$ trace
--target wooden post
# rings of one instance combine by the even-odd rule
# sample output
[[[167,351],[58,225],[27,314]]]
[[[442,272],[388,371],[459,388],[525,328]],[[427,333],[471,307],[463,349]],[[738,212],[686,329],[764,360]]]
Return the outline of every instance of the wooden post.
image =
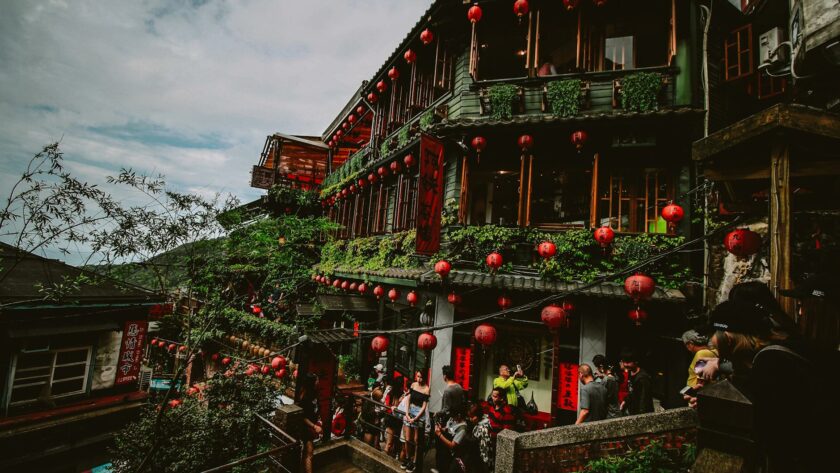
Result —
[[[524,216],[523,201],[525,190],[524,188],[525,184],[524,176],[525,170],[525,153],[523,152],[520,159],[521,160],[520,173],[519,188],[518,211],[517,220],[519,226],[524,226]]]
[[[791,314],[795,313],[795,300],[779,295],[779,290],[788,289],[792,287],[790,274],[791,264],[790,237],[791,214],[790,175],[789,163],[790,159],[789,148],[783,137],[777,137],[775,142],[771,145],[770,168],[770,211],[769,226],[771,287],[786,313]]]
[[[467,223],[469,180],[469,170],[468,155],[464,154],[462,160],[461,181],[459,205],[459,223],[463,224]]]
[[[531,203],[532,187],[533,165],[533,155],[529,153],[528,187],[526,203],[525,218],[525,225],[530,227],[530,217]]]
[[[559,355],[560,351],[559,342],[559,333],[557,330],[553,330],[553,358],[551,407],[551,418],[550,427],[556,427],[559,423],[559,409],[557,405],[560,393],[559,392],[559,369],[560,359]]]
[[[599,226],[597,210],[598,202],[598,181],[599,159],[599,154],[595,152],[593,160],[592,175],[591,191],[590,214],[590,228],[596,228]]]

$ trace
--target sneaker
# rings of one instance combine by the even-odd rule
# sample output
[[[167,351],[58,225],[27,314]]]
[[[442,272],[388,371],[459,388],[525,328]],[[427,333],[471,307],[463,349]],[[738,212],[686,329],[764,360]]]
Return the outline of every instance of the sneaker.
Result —
[[[415,466],[414,462],[409,462],[406,468],[406,473],[413,473],[415,470]]]
[[[408,465],[409,462],[406,460],[404,460],[400,462],[400,469],[405,470],[407,469]]]

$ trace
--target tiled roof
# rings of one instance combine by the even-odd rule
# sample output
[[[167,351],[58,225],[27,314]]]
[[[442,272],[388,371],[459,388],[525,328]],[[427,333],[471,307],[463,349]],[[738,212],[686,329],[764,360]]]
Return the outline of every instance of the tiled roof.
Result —
[[[587,296],[617,298],[627,299],[622,283],[605,282],[593,287],[586,287],[586,283],[556,281],[535,276],[500,274],[492,275],[486,272],[457,270],[453,270],[449,275],[449,284],[460,286],[487,288],[498,288],[519,291],[561,293],[572,291],[581,291],[580,293]],[[665,289],[657,287],[651,300],[670,301],[683,301],[686,297],[677,289]],[[435,283],[441,281],[436,274],[432,273],[423,276],[422,283]]]
[[[316,343],[335,343],[353,340],[357,339],[349,329],[341,328],[336,328],[332,329],[318,330],[308,334],[310,340]]]
[[[318,303],[322,306],[325,311],[341,311],[364,312],[378,312],[378,303],[369,297],[358,295],[339,295],[322,294],[317,296]]]
[[[494,119],[489,117],[446,120],[434,126],[433,131],[443,132],[468,128],[489,127],[516,125],[549,125],[556,124],[614,120],[649,119],[686,117],[703,114],[703,110],[688,107],[670,108],[647,112],[623,111],[592,113],[585,113],[572,117],[559,117],[552,114],[538,114],[516,115],[509,119]]]
[[[361,268],[337,267],[332,272],[336,277],[354,279],[366,279],[366,277],[374,277],[402,279],[416,281],[420,281],[421,276],[430,270],[423,268],[406,269],[396,268],[387,268],[380,270],[369,270]],[[316,265],[315,270],[318,271],[319,269]]]

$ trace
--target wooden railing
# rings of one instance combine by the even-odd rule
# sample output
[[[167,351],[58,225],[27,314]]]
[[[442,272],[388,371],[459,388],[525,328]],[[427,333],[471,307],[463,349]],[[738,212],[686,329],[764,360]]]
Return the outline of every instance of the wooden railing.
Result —
[[[257,462],[267,462],[268,471],[275,472],[297,473],[297,466],[299,462],[301,442],[282,430],[272,422],[258,414],[255,414],[255,421],[267,436],[271,447],[267,450],[205,471],[202,473],[215,473],[229,471],[237,467],[241,467],[245,465],[253,465]],[[263,465],[263,471],[267,465]]]

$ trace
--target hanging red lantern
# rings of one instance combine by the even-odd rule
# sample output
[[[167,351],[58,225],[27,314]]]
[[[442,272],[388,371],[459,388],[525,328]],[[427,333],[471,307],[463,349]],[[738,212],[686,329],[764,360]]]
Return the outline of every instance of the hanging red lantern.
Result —
[[[404,157],[403,161],[405,165],[406,168],[411,168],[416,163],[412,154],[408,154]]]
[[[260,314],[262,311],[261,307],[258,305],[253,305],[252,308],[252,313],[256,315]]]
[[[356,108],[356,113],[361,117],[365,112],[366,111],[364,106],[361,105]]]
[[[386,91],[388,87],[387,83],[383,80],[379,80],[376,85],[376,89],[381,93],[382,93]]]
[[[250,367],[245,370],[245,375],[249,377],[253,376],[256,372],[256,371],[254,368]]]
[[[341,283],[341,289],[346,291],[347,290],[349,289],[349,281],[346,281],[346,280]]]
[[[383,296],[385,292],[383,287],[380,285],[376,285],[373,290],[373,294],[379,299]]]
[[[571,11],[572,10],[578,6],[580,0],[563,0],[563,3],[567,11]]]
[[[451,264],[445,260],[441,260],[435,263],[434,270],[442,279],[445,279],[451,271]]]
[[[482,17],[482,10],[478,5],[474,5],[468,9],[468,18],[471,23],[476,23],[480,21]]]
[[[368,291],[367,290],[368,287],[366,283],[360,283],[357,289],[360,294],[364,294]]]
[[[505,310],[512,306],[512,299],[508,296],[504,294],[501,294],[497,299],[497,304],[500,309],[501,310]]]
[[[335,134],[336,134],[336,137],[341,137],[343,135],[343,131],[341,130],[337,130]]]
[[[270,366],[266,365],[264,365],[260,368],[260,372],[264,375],[266,375],[270,374],[271,370]]]
[[[532,148],[533,144],[533,140],[532,136],[527,134],[522,134],[518,140],[518,144],[523,153],[528,152]]]
[[[496,341],[497,335],[496,328],[489,324],[482,324],[477,326],[474,332],[474,336],[477,342],[485,347],[492,345]]]
[[[351,114],[348,115],[347,120],[350,124],[351,124],[355,123],[357,119],[355,115],[351,113]]]
[[[545,259],[549,259],[555,255],[557,250],[555,242],[550,241],[545,241],[540,243],[538,247],[538,252],[541,257]]]
[[[603,226],[596,229],[594,233],[594,238],[601,246],[605,248],[611,244],[614,239],[615,234],[611,227],[607,226]]]
[[[640,326],[648,317],[648,315],[646,311],[638,307],[629,311],[628,312],[628,318],[634,322],[636,326]]]
[[[487,256],[485,261],[487,265],[490,269],[494,271],[500,268],[503,264],[503,260],[502,255],[496,252],[492,252]]]
[[[522,18],[529,13],[529,4],[527,0],[516,0],[513,6],[513,10],[517,17],[521,19]]]
[[[351,194],[355,194],[357,190],[355,184],[351,184],[349,187],[349,193]]]
[[[280,369],[285,367],[287,363],[286,359],[282,356],[275,356],[271,361],[271,368],[275,370]]]
[[[566,324],[567,314],[559,305],[552,304],[543,308],[541,312],[541,321],[550,329],[557,329]]]
[[[168,347],[167,346],[168,351],[172,352],[173,351],[176,349],[177,345],[173,343],[170,343]]]
[[[437,339],[432,333],[426,332],[421,334],[418,338],[417,344],[419,349],[425,351],[430,351],[434,349],[437,344]]]
[[[399,70],[395,67],[392,67],[388,72],[388,77],[393,81],[397,80],[400,76]]]
[[[450,304],[457,305],[461,303],[462,301],[462,297],[458,294],[454,292],[450,292],[450,293],[447,297],[447,299]]]
[[[378,98],[378,97],[375,93],[371,92],[367,95],[367,99],[369,103],[373,104],[377,102]]]
[[[586,132],[582,130],[576,130],[571,135],[571,141],[575,146],[577,150],[581,150],[587,141],[588,140],[588,136]]]
[[[189,348],[185,345],[181,345],[178,349],[179,352],[183,353],[187,351],[188,349]]]
[[[349,129],[349,123],[345,122],[343,123],[342,124],[342,129],[346,131],[347,130]]]
[[[230,357],[224,357],[221,361],[222,365],[226,366],[230,364],[232,360]]]
[[[728,233],[724,239],[724,246],[727,251],[740,258],[746,258],[758,252],[761,246],[762,240],[759,234],[747,228],[738,228]]]
[[[402,169],[401,165],[400,165],[399,161],[394,161],[390,163],[390,168],[391,172],[395,175],[400,173]]]
[[[274,372],[276,377],[281,379],[285,377],[287,373],[287,369],[283,368]],[[295,374],[297,371],[298,370],[295,370]]]
[[[341,191],[341,196],[346,198],[349,192],[347,188],[343,188]]]
[[[669,223],[669,226],[674,225],[682,220],[684,216],[684,211],[682,207],[673,203],[671,203],[662,209],[661,215],[664,220]]]
[[[423,44],[426,45],[430,44],[434,39],[434,34],[427,28],[420,33],[420,39]]]
[[[152,338],[150,344],[152,345],[156,345],[158,341],[156,338]]]
[[[161,348],[165,347],[166,345],[165,341],[159,341],[158,343],[158,347]]]
[[[337,289],[339,289],[342,283],[343,282],[339,279],[337,279],[333,281],[332,286]]]
[[[411,291],[406,295],[406,299],[410,306],[414,307],[416,304],[418,300],[418,296],[416,292],[415,291]]]
[[[373,184],[378,180],[378,178],[376,174],[372,173],[370,173],[367,178],[370,183]]]
[[[404,53],[404,58],[406,62],[410,64],[415,62],[416,60],[416,54],[413,50],[409,49]]]
[[[364,189],[368,184],[367,180],[363,178],[359,178],[357,182],[358,186],[360,189]]]
[[[627,278],[626,279],[624,285],[625,293],[636,302],[648,299],[652,296],[655,290],[655,281],[647,275],[638,273]]]
[[[399,289],[393,288],[388,291],[388,298],[393,302],[394,302],[399,299],[400,295]]]
[[[572,302],[564,300],[561,304],[562,309],[568,314],[566,315],[571,315],[575,310],[575,306]]]
[[[211,355],[211,360],[214,361],[214,362],[219,360],[219,356],[221,356],[217,353],[215,353]]]
[[[388,348],[389,344],[389,339],[386,337],[381,335],[373,338],[371,342],[371,348],[375,353],[379,353],[386,352]]]
[[[385,177],[388,175],[388,169],[383,166],[380,166],[377,170],[377,172],[379,176],[384,178]]]
[[[479,154],[487,147],[487,142],[485,138],[481,136],[476,136],[472,139],[471,144],[472,148],[477,152],[475,153]]]
[[[357,283],[353,282],[349,285],[348,289],[349,291],[354,292],[357,290]]]

